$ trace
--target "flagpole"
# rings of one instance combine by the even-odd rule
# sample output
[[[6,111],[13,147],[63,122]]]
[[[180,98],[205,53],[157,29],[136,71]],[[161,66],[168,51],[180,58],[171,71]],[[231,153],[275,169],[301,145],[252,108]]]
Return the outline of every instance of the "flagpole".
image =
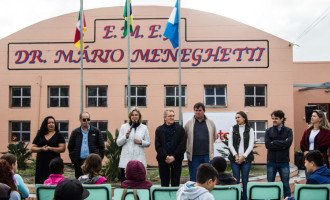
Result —
[[[127,32],[127,56],[128,72],[128,76],[127,93],[128,97],[127,101],[128,113],[129,113],[131,106],[131,94],[130,72],[130,11],[131,13],[130,6],[130,0],[126,0],[126,6],[127,10],[126,11],[127,23],[125,24]]]
[[[80,91],[81,89],[81,98],[80,100],[81,104],[80,111],[82,114],[83,110],[83,48],[84,50],[83,43],[83,19],[84,21],[83,12],[83,0],[80,0],[80,61],[81,65],[80,72],[81,86]]]
[[[181,36],[181,25],[180,27],[181,21],[180,23],[181,15],[181,11],[180,13],[181,7],[181,0],[178,0],[178,39],[179,47],[178,51],[179,59],[179,124],[183,125],[182,124],[182,94],[181,77]]]

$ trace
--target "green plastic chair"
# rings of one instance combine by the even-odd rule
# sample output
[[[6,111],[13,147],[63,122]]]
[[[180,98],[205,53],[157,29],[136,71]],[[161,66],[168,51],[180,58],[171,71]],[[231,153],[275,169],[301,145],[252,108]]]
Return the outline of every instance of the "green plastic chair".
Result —
[[[298,200],[329,200],[330,198],[330,184],[310,185],[312,184],[296,184],[295,187],[295,199]]]
[[[150,188],[151,196],[151,200],[176,200],[176,194],[179,188],[180,187],[157,187],[153,186]]]
[[[55,190],[56,185],[48,185],[36,184],[35,187],[36,196],[38,200],[52,200],[54,196]]]
[[[283,183],[281,182],[248,182],[247,189],[247,195],[250,200],[257,200],[261,199],[263,200],[272,199],[276,199],[281,200],[281,198],[283,195]]]
[[[88,198],[84,199],[87,200],[95,200],[99,199],[106,200],[111,200],[112,198],[112,193],[111,186],[110,184],[106,184],[92,185],[83,184],[83,187],[87,189],[88,190],[90,194]]]
[[[149,190],[143,189],[137,189],[137,196],[138,200],[149,200]],[[114,200],[121,200],[124,189],[123,188],[119,188],[114,190]],[[126,193],[125,200],[134,200],[133,191],[133,189],[128,189]]]
[[[226,185],[224,186],[216,185],[214,188],[211,192],[215,199],[228,200],[240,200],[241,198],[241,187],[238,183],[237,185]]]

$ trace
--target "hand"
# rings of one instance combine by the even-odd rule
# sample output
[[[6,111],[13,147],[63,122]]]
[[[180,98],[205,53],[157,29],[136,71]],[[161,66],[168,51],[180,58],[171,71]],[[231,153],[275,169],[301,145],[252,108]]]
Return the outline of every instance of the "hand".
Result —
[[[142,140],[135,138],[134,141],[135,144],[142,144]]]
[[[48,151],[48,146],[46,145],[42,147],[39,149],[42,151]]]
[[[131,130],[129,129],[126,134],[125,137],[126,135],[126,139],[128,139],[130,135]]]
[[[299,181],[298,180],[294,180],[295,185],[296,184],[299,184]]]
[[[288,200],[289,197],[287,197],[283,200]]]
[[[235,162],[238,162],[239,158],[238,154],[236,154],[235,157]]]
[[[238,164],[240,164],[244,162],[245,161],[245,157],[243,156],[239,157],[239,159],[235,162]]]
[[[164,161],[168,164],[170,164],[174,162],[175,161],[175,157],[173,156],[167,156],[166,160]]]
[[[54,147],[47,146],[47,150],[49,151],[53,151],[54,149]]]

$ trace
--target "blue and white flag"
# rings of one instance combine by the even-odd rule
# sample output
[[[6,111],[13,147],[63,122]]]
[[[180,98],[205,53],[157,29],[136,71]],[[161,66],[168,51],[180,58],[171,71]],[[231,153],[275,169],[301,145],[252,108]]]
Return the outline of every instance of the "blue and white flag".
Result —
[[[169,39],[174,49],[178,47],[179,46],[179,42],[178,21],[178,0],[177,0],[176,4],[170,16],[168,21],[163,35]]]

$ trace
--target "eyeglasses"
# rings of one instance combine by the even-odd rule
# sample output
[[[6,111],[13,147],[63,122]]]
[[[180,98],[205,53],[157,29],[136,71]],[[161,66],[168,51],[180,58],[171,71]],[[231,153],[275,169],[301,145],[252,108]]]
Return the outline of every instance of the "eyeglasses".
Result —
[[[175,115],[169,115],[166,117],[175,117]]]
[[[90,121],[90,118],[82,118],[82,120],[83,122]]]

